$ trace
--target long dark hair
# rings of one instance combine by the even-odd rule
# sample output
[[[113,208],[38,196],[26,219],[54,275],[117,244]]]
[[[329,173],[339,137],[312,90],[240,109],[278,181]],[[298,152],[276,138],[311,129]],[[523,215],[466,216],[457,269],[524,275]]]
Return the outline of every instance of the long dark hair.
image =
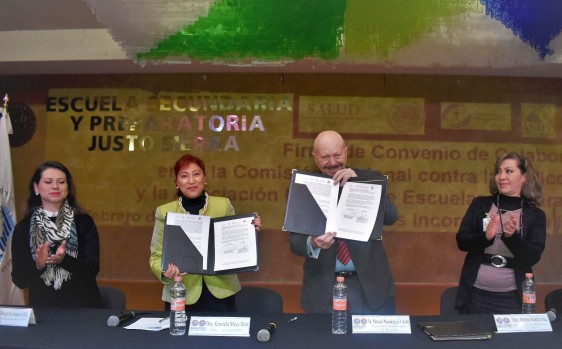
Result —
[[[521,196],[531,204],[536,206],[540,206],[542,195],[542,188],[536,172],[533,168],[530,161],[528,160],[522,155],[516,152],[509,152],[498,157],[495,164],[495,173],[497,173],[503,161],[510,159],[515,160],[522,174],[526,176],[526,179],[522,186],[521,192]],[[494,175],[490,182],[490,193],[494,195],[498,194],[499,190]]]
[[[73,178],[69,170],[61,163],[53,161],[46,161],[37,168],[31,178],[28,188],[29,194],[25,214],[26,216],[42,205],[40,196],[35,194],[35,190],[34,185],[39,183],[44,171],[51,168],[59,170],[65,174],[68,187],[68,194],[66,198],[71,208],[73,208],[76,213],[84,213],[84,209],[78,204],[76,197],[76,192]]]

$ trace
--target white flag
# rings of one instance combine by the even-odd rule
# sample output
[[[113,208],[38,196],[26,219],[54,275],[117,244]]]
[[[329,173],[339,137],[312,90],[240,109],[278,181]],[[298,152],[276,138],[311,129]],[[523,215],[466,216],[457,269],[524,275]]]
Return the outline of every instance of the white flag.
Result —
[[[11,252],[11,238],[16,221],[15,202],[13,179],[9,139],[8,134],[12,132],[11,122],[8,113],[2,108],[0,108],[0,209],[1,209],[0,222],[0,304],[9,305],[24,305],[24,300],[23,291],[14,285],[11,278],[12,265]]]

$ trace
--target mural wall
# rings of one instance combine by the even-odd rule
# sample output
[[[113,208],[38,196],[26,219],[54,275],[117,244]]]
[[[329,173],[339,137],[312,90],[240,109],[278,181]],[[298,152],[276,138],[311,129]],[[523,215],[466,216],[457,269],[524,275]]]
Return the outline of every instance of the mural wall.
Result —
[[[266,65],[283,66],[301,60],[311,60],[319,63],[342,64],[370,64],[397,67],[451,67],[506,68],[562,62],[562,23],[560,16],[562,5],[558,0],[378,0],[335,0],[331,1],[305,0],[283,1],[237,0],[145,1],[117,0],[110,2],[98,0],[88,0],[91,10],[129,57],[142,64],[155,63],[170,63],[210,62],[220,65],[240,65],[258,67]]]
[[[548,226],[547,250],[537,268],[538,282],[562,283],[560,246],[562,223],[562,105],[560,100],[562,81],[554,79],[378,75],[185,74],[177,75],[11,77],[0,82],[0,90],[9,92],[13,109],[12,120],[16,128],[35,120],[36,126],[12,151],[19,218],[26,198],[27,182],[34,168],[47,158],[64,162],[75,175],[79,200],[95,218],[102,241],[102,279],[153,280],[148,268],[149,246],[155,207],[175,199],[173,164],[184,153],[193,153],[206,161],[209,193],[229,197],[238,213],[260,212],[265,228],[260,234],[260,271],[241,275],[243,281],[300,282],[302,260],[289,252],[287,233],[282,227],[287,192],[292,169],[316,170],[310,154],[314,135],[325,129],[339,130],[349,143],[349,166],[375,169],[389,175],[389,195],[398,207],[400,217],[397,223],[385,229],[383,237],[397,282],[452,283],[457,281],[464,254],[457,250],[454,236],[464,213],[473,197],[487,194],[495,157],[512,149],[527,156],[539,172],[545,194],[542,207],[547,214]]]

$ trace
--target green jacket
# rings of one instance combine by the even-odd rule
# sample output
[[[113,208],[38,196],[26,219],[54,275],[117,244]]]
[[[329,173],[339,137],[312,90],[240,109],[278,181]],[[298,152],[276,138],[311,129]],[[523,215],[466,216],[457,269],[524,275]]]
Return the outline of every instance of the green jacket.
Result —
[[[183,282],[187,291],[186,300],[186,304],[195,304],[201,295],[203,278],[209,290],[216,298],[222,299],[237,293],[241,288],[238,278],[236,274],[220,275],[204,275],[188,274],[183,277]],[[152,273],[164,284],[162,296],[163,301],[170,302],[170,288],[173,280],[163,276],[161,268],[162,250],[164,228],[166,215],[167,212],[182,213],[179,205],[179,201],[175,200],[161,206],[157,207],[155,215],[155,222],[150,249],[151,253],[149,262]],[[209,196],[207,209],[205,215],[213,218],[234,215],[235,213],[234,209],[228,198]]]

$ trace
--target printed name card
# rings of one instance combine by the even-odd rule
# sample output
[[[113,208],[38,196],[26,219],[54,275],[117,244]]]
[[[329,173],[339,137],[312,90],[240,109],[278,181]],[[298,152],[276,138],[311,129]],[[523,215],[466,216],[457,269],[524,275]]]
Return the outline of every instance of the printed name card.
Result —
[[[410,316],[389,316],[367,315],[352,315],[352,333],[377,333],[381,334],[385,333],[390,334],[411,334]]]
[[[249,337],[250,325],[250,317],[203,317],[191,316],[188,336],[222,336],[245,337]]]
[[[28,327],[29,324],[36,324],[34,313],[32,308],[0,307],[0,326],[7,326]]]
[[[546,314],[503,314],[501,315],[494,315],[494,318],[498,333],[529,332],[551,332],[552,328],[551,324]]]

